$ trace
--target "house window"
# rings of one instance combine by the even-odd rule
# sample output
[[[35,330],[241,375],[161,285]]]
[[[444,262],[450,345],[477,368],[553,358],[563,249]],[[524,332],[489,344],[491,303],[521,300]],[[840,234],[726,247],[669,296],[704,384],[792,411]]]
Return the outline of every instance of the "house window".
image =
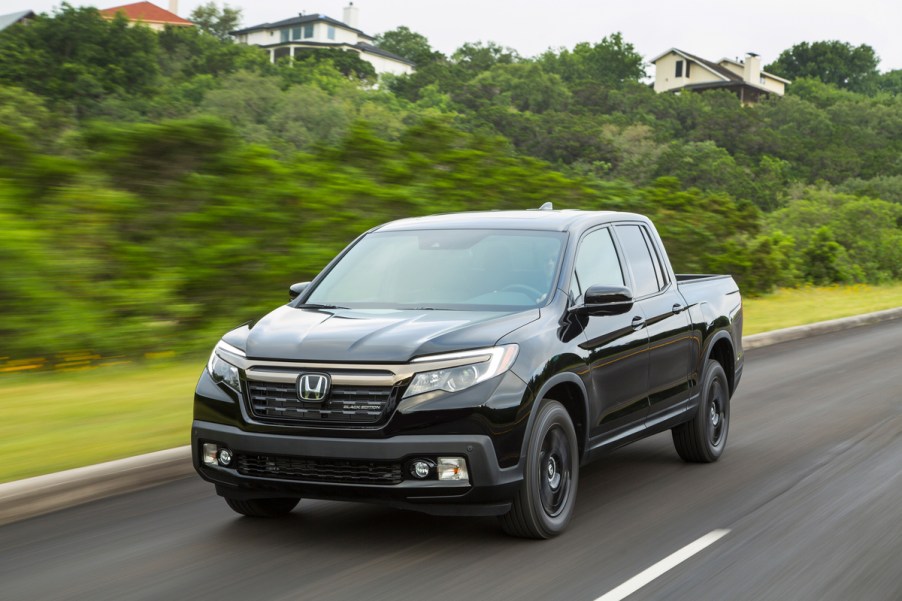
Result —
[[[301,27],[294,27],[291,32],[291,36],[292,40],[297,40],[301,39]]]
[[[329,26],[327,30],[327,35],[328,39],[333,40],[335,40],[336,36],[336,32],[335,27],[331,26]]]
[[[677,60],[679,61],[676,61],[675,73],[675,77],[680,78],[683,76],[683,61],[681,60]]]
[[[685,66],[685,77],[688,78],[690,77],[690,69],[691,63],[687,59]]]
[[[280,32],[281,42],[288,42],[290,38],[290,30],[288,29],[281,29]]]
[[[760,74],[759,79],[760,84],[764,85],[766,83],[765,76]]]
[[[312,38],[314,35],[314,28],[313,24],[308,24],[304,26],[304,28],[303,35],[304,39]]]

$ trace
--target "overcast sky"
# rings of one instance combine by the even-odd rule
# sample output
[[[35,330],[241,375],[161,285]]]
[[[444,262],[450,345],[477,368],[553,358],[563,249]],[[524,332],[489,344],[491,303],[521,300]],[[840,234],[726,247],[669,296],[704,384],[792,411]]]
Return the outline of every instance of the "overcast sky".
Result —
[[[673,46],[712,60],[728,57],[742,57],[748,51],[759,53],[766,64],[797,42],[838,39],[856,45],[865,43],[873,47],[881,59],[880,71],[902,69],[902,3],[898,0],[704,0],[700,1],[622,0],[554,0],[541,3],[533,0],[442,0],[353,0],[359,11],[359,28],[372,35],[403,25],[426,36],[434,48],[448,54],[465,42],[493,41],[516,49],[522,56],[535,56],[550,47],[571,47],[580,41],[594,42],[618,30],[648,60]],[[306,0],[294,3],[281,0],[232,0],[228,5],[243,9],[243,27],[288,18],[302,11],[306,14],[320,13],[340,20],[348,0]],[[0,14],[29,9],[44,13],[59,5],[59,0],[0,0]],[[185,18],[202,0],[179,0],[178,13]],[[126,0],[87,2],[69,1],[74,5],[89,4],[102,8],[130,3]],[[156,0],[158,5],[168,8],[168,0]]]

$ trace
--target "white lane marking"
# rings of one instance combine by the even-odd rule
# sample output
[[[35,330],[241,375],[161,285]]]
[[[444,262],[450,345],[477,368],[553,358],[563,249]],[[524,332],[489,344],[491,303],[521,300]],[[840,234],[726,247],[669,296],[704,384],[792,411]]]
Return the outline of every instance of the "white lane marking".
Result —
[[[709,546],[729,533],[730,529],[718,529],[711,532],[682,548],[633,577],[614,589],[599,597],[594,601],[620,601]]]

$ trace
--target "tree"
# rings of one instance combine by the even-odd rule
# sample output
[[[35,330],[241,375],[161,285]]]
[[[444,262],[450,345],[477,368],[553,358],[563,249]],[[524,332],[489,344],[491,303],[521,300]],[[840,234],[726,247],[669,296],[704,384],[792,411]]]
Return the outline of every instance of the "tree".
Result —
[[[419,67],[444,58],[444,55],[431,47],[427,38],[419,33],[414,32],[404,25],[377,35],[374,41],[375,45],[383,49],[413,61]]]
[[[239,8],[231,8],[226,4],[220,9],[213,0],[196,7],[190,16],[190,20],[202,31],[223,40],[230,40],[229,34],[238,28],[243,11]]]
[[[795,45],[781,53],[775,62],[767,66],[766,70],[780,76],[792,79],[803,77],[811,77],[819,79],[823,82],[854,91],[865,93],[874,93],[877,85],[879,59],[871,45],[862,44],[856,47],[846,42],[832,41],[804,42]]]
[[[625,42],[620,33],[613,33],[594,45],[586,42],[579,43],[571,50],[561,49],[557,52],[550,50],[543,54],[539,59],[548,71],[559,74],[568,84],[583,84],[589,82],[598,82],[611,87],[619,87],[628,82],[633,82],[645,77],[644,60],[631,43]]]
[[[111,21],[104,19],[96,8],[74,7],[65,3],[50,16],[41,15],[25,27],[8,28],[0,36],[0,82],[22,87],[55,103],[70,103],[79,117],[88,116],[100,100],[113,95],[145,96],[154,92],[159,76],[157,59],[158,47],[156,34],[147,27],[133,26],[120,13]]]
[[[328,48],[311,48],[300,51],[295,55],[293,60],[298,63],[328,63],[347,77],[367,81],[373,81],[376,77],[376,71],[372,64],[362,59],[357,52]]]

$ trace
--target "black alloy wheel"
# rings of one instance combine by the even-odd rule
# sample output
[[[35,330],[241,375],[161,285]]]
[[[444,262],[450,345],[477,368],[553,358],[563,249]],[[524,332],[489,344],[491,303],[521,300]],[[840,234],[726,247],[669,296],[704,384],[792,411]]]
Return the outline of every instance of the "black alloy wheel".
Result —
[[[545,398],[540,406],[528,441],[524,479],[509,512],[500,518],[503,530],[510,535],[526,538],[545,539],[558,535],[565,530],[573,514],[578,481],[579,461],[577,440],[572,421],[566,409],[557,401]]]
[[[687,462],[708,463],[717,461],[724,450],[728,434],[730,418],[730,398],[729,385],[724,370],[720,363],[714,360],[708,360],[702,378],[701,397],[697,411],[693,419],[672,429],[672,435],[675,448],[682,459]]]

